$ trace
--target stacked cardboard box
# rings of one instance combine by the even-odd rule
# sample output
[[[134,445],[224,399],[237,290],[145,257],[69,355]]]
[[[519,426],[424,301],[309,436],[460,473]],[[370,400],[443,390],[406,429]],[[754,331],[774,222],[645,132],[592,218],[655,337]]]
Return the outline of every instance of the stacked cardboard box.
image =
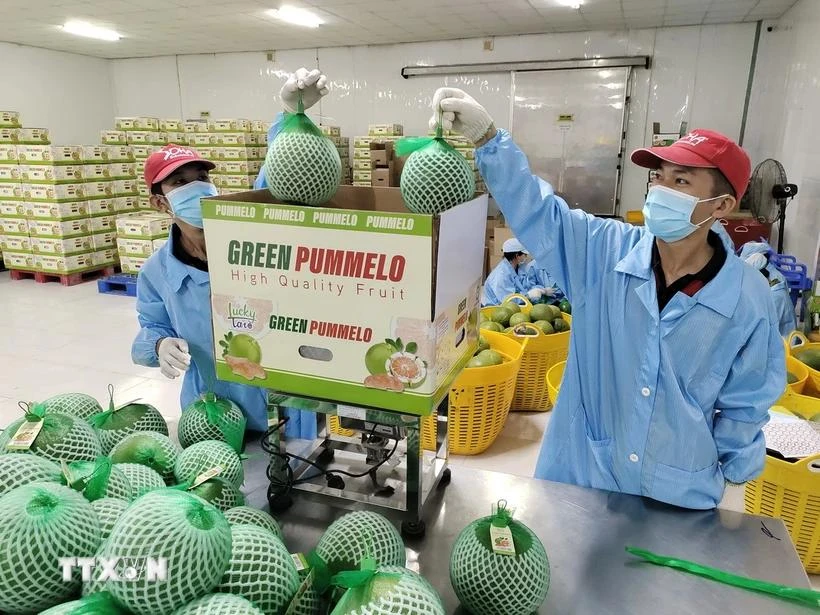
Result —
[[[167,240],[172,222],[170,216],[157,212],[150,213],[143,212],[117,217],[116,226],[117,248],[123,273],[137,274],[152,254],[161,248]]]
[[[341,128],[334,126],[329,126],[321,125],[319,127],[324,135],[331,139],[338,150],[342,165],[342,179],[341,183],[345,185],[350,185],[352,176],[351,173],[350,148],[350,142],[349,137],[345,137],[341,135]]]
[[[475,174],[476,188],[477,192],[487,192],[486,186],[481,177],[478,170],[475,158],[475,150],[474,146],[469,140],[462,136],[453,133],[449,133],[443,138],[451,145],[462,155],[466,158],[468,162],[471,166]]]
[[[101,143],[112,146],[130,146],[134,164],[134,169],[139,199],[137,210],[142,211],[150,211],[151,207],[149,201],[150,191],[141,180],[144,172],[144,163],[150,154],[169,143],[176,143],[185,144],[186,137],[182,129],[182,121],[177,119],[161,119],[144,116],[115,118],[115,130],[101,131]]]
[[[512,230],[508,227],[496,223],[491,230],[488,228],[488,234],[492,232],[492,239],[488,242],[489,270],[493,270],[503,257],[503,243],[507,240],[514,237]],[[488,220],[488,226],[490,225]]]
[[[395,135],[358,136],[354,137],[353,142],[352,176],[353,186],[372,186],[372,173],[371,144],[377,144],[394,143],[403,137],[399,134]],[[396,129],[401,129],[399,125],[395,125]],[[397,132],[402,132],[402,130],[397,130]]]
[[[222,194],[230,194],[250,190],[262,166],[267,150],[266,125],[263,121],[242,119],[218,119],[214,120],[187,120],[184,125],[188,144],[199,152],[205,158],[215,163],[216,167],[211,173],[212,180]]]
[[[398,185],[398,179],[396,161],[393,144],[392,142],[370,142],[370,150],[371,184],[374,187],[394,187]]]
[[[0,131],[0,251],[6,268],[26,270],[34,270],[34,262],[28,228],[25,204],[17,157],[17,146],[11,142],[9,126],[4,126]],[[17,118],[16,114],[12,115],[11,112],[0,112],[0,120],[7,124],[13,122],[9,118]]]

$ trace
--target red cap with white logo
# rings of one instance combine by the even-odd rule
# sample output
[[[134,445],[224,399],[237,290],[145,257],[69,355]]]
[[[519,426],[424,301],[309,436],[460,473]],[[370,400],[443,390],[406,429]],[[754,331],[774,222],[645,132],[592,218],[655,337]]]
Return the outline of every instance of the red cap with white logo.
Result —
[[[181,166],[191,163],[201,163],[209,170],[215,169],[215,164],[203,158],[193,149],[182,145],[170,144],[151,154],[145,162],[144,177],[149,189],[155,184],[162,181]]]
[[[751,174],[751,162],[745,151],[731,139],[717,132],[708,130],[695,130],[668,146],[636,149],[631,156],[631,161],[639,166],[651,169],[658,169],[663,161],[688,167],[713,168],[719,169],[733,188],[738,202],[747,189]]]

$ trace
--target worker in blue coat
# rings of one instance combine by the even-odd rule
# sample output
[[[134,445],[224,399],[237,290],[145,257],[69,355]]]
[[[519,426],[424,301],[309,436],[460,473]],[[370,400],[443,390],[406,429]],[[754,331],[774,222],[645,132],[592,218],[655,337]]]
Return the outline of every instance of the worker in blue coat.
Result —
[[[203,394],[210,391],[232,400],[241,407],[246,417],[248,430],[262,431],[267,429],[267,393],[265,389],[217,380],[215,371],[214,348],[211,314],[210,284],[200,199],[216,196],[218,192],[208,174],[216,166],[187,146],[169,145],[147,158],[144,177],[151,194],[150,200],[153,208],[174,216],[168,242],[147,260],[138,276],[136,305],[140,329],[132,345],[132,361],[141,365],[160,368],[162,374],[171,379],[184,375],[180,401],[183,409]],[[317,80],[298,83],[294,75],[283,87],[281,97],[286,107],[296,105],[297,91],[302,89],[306,107],[319,100],[326,90]]]
[[[761,272],[768,282],[775,308],[775,312],[778,318],[778,326],[781,336],[788,338],[797,327],[795,307],[791,299],[789,286],[784,276],[769,260],[768,255],[772,253],[771,247],[767,242],[748,242],[742,246],[739,256],[753,267]]]
[[[496,129],[487,111],[464,91],[443,87],[434,96],[434,116],[441,114],[443,128],[457,130],[476,144],[478,168],[513,231],[564,291],[573,305],[572,341],[558,401],[542,444],[535,477],[639,495],[691,509],[711,509],[721,501],[726,481],[740,484],[757,476],[764,466],[765,446],[762,428],[768,419],[768,409],[782,393],[786,383],[784,347],[776,327],[768,285],[760,274],[726,249],[718,234],[710,231],[711,223],[733,211],[748,185],[751,167],[747,154],[731,140],[713,131],[694,131],[670,146],[637,150],[631,160],[654,171],[644,207],[645,228],[603,219],[569,208],[548,183],[532,174],[526,157],[504,130]]]
[[[493,270],[489,274],[484,284],[481,301],[482,307],[500,305],[506,297],[512,294],[524,294],[528,289],[525,265],[529,259],[529,254],[525,247],[515,238],[505,240],[502,246],[503,257]]]
[[[551,303],[555,303],[564,298],[564,294],[547,270],[540,266],[536,260],[531,260],[526,264],[524,272],[525,280],[525,284],[528,289],[527,294],[530,299],[535,301],[542,300]]]

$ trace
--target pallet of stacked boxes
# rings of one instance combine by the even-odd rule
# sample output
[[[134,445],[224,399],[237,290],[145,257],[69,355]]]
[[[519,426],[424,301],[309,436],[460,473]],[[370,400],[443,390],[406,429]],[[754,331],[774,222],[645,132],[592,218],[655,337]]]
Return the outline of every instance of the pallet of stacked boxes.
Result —
[[[16,145],[7,142],[0,144],[0,248],[6,268],[20,270],[33,270],[34,265],[26,215],[26,204],[24,200],[17,157]],[[3,117],[8,117],[9,112],[0,112]],[[7,135],[8,141],[12,138]],[[5,126],[2,130],[10,128]]]
[[[402,138],[403,129],[401,125],[395,124],[373,124],[368,127],[370,135],[353,137],[352,180],[353,186],[372,186],[371,144],[394,143]],[[399,134],[384,134],[388,132]]]
[[[342,163],[342,184],[350,185],[351,181],[350,143],[349,138],[341,136],[341,128],[334,126],[329,126],[321,125],[319,127],[323,134],[329,138],[333,142],[337,149]]]
[[[162,247],[168,238],[172,220],[170,216],[157,212],[141,212],[133,214],[121,216],[116,220],[117,245],[123,273],[137,274],[151,255]]]
[[[213,161],[217,166],[212,172],[212,180],[222,195],[252,190],[254,181],[261,167],[261,162],[258,158],[258,148],[264,147],[266,140],[264,133],[252,131],[253,122],[245,119],[217,119],[208,121],[208,157],[201,150],[200,153],[204,157]]]

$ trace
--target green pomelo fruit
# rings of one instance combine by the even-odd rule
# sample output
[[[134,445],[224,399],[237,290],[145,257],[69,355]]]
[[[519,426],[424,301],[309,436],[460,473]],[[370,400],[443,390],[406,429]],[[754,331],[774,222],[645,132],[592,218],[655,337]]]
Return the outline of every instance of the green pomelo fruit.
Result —
[[[0,455],[0,497],[15,488],[35,482],[48,482],[57,484],[61,482],[62,474],[60,466],[50,460],[34,455]]]
[[[43,404],[48,411],[57,412],[85,420],[87,420],[92,416],[103,411],[103,409],[97,400],[90,396],[82,393],[69,393],[55,396],[46,400]]]
[[[217,440],[227,442],[235,451],[240,452],[242,448],[246,420],[241,408],[229,399],[210,394],[206,395],[192,403],[183,410],[178,427],[178,438],[182,448],[187,448],[197,442],[208,440]],[[209,416],[209,404],[212,409],[216,408],[218,416],[214,418]]]
[[[106,540],[117,522],[127,509],[130,504],[128,501],[116,498],[106,497],[95,501],[91,503],[92,507],[96,513],[100,526],[102,540]]]
[[[532,306],[529,316],[533,322],[544,321],[551,321],[555,318],[551,309],[551,306],[544,304],[537,304]]]
[[[787,372],[787,380],[788,384],[793,384],[797,382],[799,380],[797,376],[791,372]],[[1,494],[3,492],[1,491],[0,491]]]
[[[333,573],[344,570],[358,570],[363,559],[372,558],[380,565],[389,565],[404,566],[406,562],[405,546],[400,535],[394,526],[382,515],[368,511],[356,511],[342,516],[331,524],[320,540],[315,550]]]
[[[511,316],[509,322],[510,326],[514,327],[523,323],[527,323],[531,322],[529,315],[522,313],[516,313]]]
[[[477,354],[484,350],[486,350],[490,349],[490,346],[486,339],[482,336],[479,336],[478,345],[478,347],[475,354]]]
[[[342,176],[341,160],[338,151],[332,141],[321,135],[293,132],[280,132],[269,147],[263,167],[269,190],[274,197],[283,202],[317,206],[328,202],[336,192],[341,182]]]
[[[166,487],[166,483],[160,474],[148,466],[136,463],[122,463],[114,465],[125,475],[132,488],[132,500],[140,497],[146,493]]]
[[[549,335],[555,333],[554,327],[553,327],[552,323],[546,320],[539,320],[534,323],[544,334]]]
[[[98,497],[88,485],[79,485],[73,488],[78,489],[85,497],[91,501],[105,497],[121,499],[127,502],[133,498],[133,488],[125,475],[119,468],[111,466],[107,479],[104,484],[104,490]],[[81,461],[68,464],[68,469],[72,478],[72,483],[81,479],[91,479],[99,470],[96,462]],[[61,483],[65,484],[66,480],[63,475]]]
[[[365,356],[365,365],[371,375],[387,374],[387,362],[396,349],[389,344],[384,342],[373,345],[369,348]]]
[[[122,440],[129,435],[136,432],[147,431],[168,435],[168,428],[165,420],[156,408],[148,404],[134,402],[95,416],[90,421],[99,437],[104,454],[108,455],[113,448]]]
[[[562,299],[559,303],[559,307],[560,311],[565,313],[567,314],[571,314],[572,312],[572,308],[570,302],[566,299]]]
[[[168,484],[174,484],[174,468],[181,449],[165,435],[154,432],[135,432],[128,436],[114,447],[110,455],[113,463],[136,463],[147,466],[159,473]]]
[[[281,540],[285,540],[280,527],[276,520],[267,513],[261,510],[247,506],[237,506],[228,510],[223,514],[231,525],[239,525],[246,524],[259,526],[269,531],[275,535]]]
[[[496,322],[490,321],[484,321],[479,327],[480,329],[492,331],[500,333],[504,331],[504,326]]]
[[[516,314],[521,312],[521,306],[513,300],[509,300],[511,301],[506,301],[502,303],[501,307],[508,309],[512,314]]]
[[[806,348],[804,349],[798,349],[793,351],[793,355],[800,361],[811,368],[820,371],[820,349],[812,348]]]
[[[175,464],[174,471],[177,482],[192,482],[203,473],[217,466],[221,467],[222,471],[218,475],[225,479],[236,487],[240,487],[244,481],[244,474],[242,460],[238,453],[225,442],[214,440],[206,440],[192,445],[182,451],[178,456]]]
[[[197,486],[190,489],[189,492],[198,496],[212,504],[221,511],[226,511],[237,506],[241,506],[245,504],[244,496],[239,490],[230,483],[219,477],[215,477]]]
[[[501,365],[503,362],[503,356],[498,352],[491,349],[483,351],[476,356],[486,366]]]
[[[232,337],[228,343],[227,354],[236,357],[245,358],[254,363],[259,364],[261,360],[262,353],[259,344],[254,338],[247,334],[240,333]]]
[[[565,332],[570,330],[570,325],[562,318],[556,318],[552,323],[555,333]]]
[[[513,313],[512,311],[505,307],[498,307],[493,310],[491,317],[491,321],[498,323],[506,327],[508,324]]]
[[[409,210],[415,213],[436,214],[472,199],[475,193],[475,173],[465,158],[455,150],[438,141],[432,143],[412,153],[407,160],[403,168],[400,183],[401,194]]]
[[[42,420],[43,426],[30,448],[24,451],[20,451],[7,449],[7,445],[22,424],[26,421],[25,417],[18,419],[8,426],[4,432],[0,433],[0,453],[26,453],[36,455],[58,463],[62,460],[67,462],[76,461],[92,461],[102,454],[101,445],[98,437],[86,421],[75,417],[59,413],[46,413]]]
[[[240,596],[220,593],[203,596],[173,612],[171,615],[269,615],[259,609],[246,599]]]

